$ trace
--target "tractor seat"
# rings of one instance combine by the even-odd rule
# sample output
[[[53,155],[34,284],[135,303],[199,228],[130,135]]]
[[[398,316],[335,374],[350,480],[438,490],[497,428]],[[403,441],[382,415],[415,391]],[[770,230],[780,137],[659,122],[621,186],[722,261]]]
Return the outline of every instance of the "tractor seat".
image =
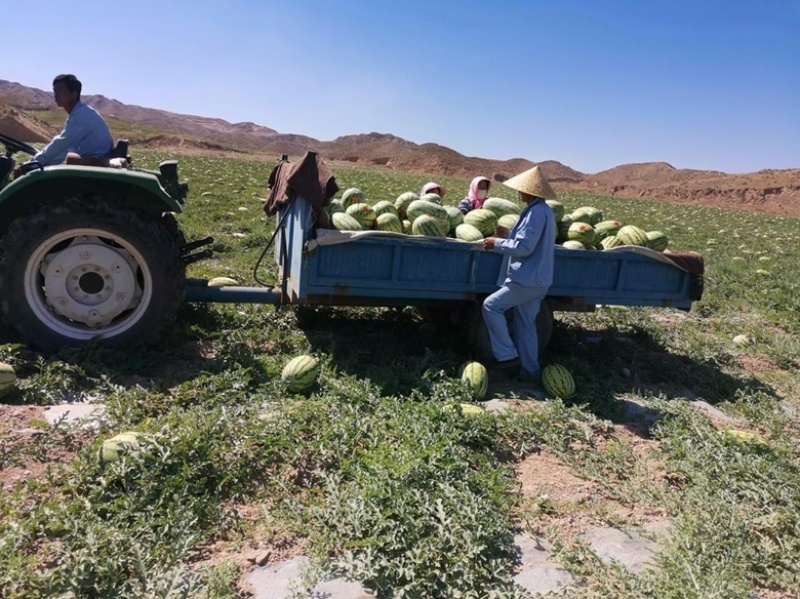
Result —
[[[128,158],[129,140],[125,139],[120,139],[122,140],[118,140],[117,144],[106,157],[109,158],[121,158],[126,159]]]
[[[10,158],[6,156],[0,156],[0,183],[2,183],[11,172],[14,165],[14,161]]]

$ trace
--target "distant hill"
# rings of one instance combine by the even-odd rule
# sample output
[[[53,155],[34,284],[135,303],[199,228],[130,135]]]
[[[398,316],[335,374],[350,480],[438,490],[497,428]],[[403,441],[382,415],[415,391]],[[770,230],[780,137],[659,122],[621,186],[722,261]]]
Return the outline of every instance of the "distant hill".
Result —
[[[149,147],[197,148],[212,151],[236,150],[249,153],[300,155],[307,151],[316,151],[325,159],[413,172],[468,178],[481,174],[500,182],[536,164],[524,158],[501,160],[465,156],[449,148],[433,143],[418,144],[387,133],[371,133],[342,136],[331,141],[321,141],[301,134],[280,132],[252,122],[230,123],[222,119],[181,114],[127,104],[101,95],[84,95],[83,100],[106,117],[114,131],[129,137],[134,145]],[[594,174],[584,174],[552,159],[538,163],[556,190],[592,191],[599,194],[623,197],[646,198],[771,212],[800,217],[800,169],[768,170],[742,175],[731,175],[717,171],[678,169],[664,162],[625,164]],[[0,79],[0,132],[30,142],[41,142],[49,139],[63,122],[63,115],[54,103],[51,93]]]

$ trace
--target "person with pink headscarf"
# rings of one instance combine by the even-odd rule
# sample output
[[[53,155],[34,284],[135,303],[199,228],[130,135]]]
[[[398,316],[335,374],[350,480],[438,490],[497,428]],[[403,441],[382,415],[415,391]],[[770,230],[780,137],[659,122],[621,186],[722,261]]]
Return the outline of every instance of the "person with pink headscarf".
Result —
[[[422,187],[420,195],[421,196],[431,193],[437,194],[440,198],[444,197],[446,191],[444,187],[438,183],[432,182],[428,182]]]
[[[478,176],[473,179],[470,185],[468,195],[458,204],[458,208],[464,215],[470,211],[482,207],[488,196],[488,193],[491,183],[489,179],[482,176]]]

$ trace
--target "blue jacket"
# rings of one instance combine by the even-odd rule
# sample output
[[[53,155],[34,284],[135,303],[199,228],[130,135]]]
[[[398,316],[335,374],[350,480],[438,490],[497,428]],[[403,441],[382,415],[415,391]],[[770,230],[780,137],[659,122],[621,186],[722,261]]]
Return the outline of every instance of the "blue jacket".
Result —
[[[102,117],[96,110],[78,101],[67,118],[64,130],[57,136],[42,150],[32,158],[44,166],[59,164],[64,162],[69,152],[76,152],[83,157],[105,157],[113,148],[113,139],[109,129]]]
[[[553,212],[544,200],[537,199],[522,212],[508,239],[497,239],[493,251],[506,255],[498,280],[498,287],[508,282],[514,282],[527,287],[551,287],[553,280],[556,228]]]

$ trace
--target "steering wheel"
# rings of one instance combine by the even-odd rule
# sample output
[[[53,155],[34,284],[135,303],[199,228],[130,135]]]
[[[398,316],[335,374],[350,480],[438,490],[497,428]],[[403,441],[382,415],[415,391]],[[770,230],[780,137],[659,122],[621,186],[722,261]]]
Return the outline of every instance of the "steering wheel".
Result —
[[[37,154],[37,150],[31,146],[8,136],[0,134],[0,143],[5,145],[7,151],[11,154],[15,152],[21,152],[33,155]]]

